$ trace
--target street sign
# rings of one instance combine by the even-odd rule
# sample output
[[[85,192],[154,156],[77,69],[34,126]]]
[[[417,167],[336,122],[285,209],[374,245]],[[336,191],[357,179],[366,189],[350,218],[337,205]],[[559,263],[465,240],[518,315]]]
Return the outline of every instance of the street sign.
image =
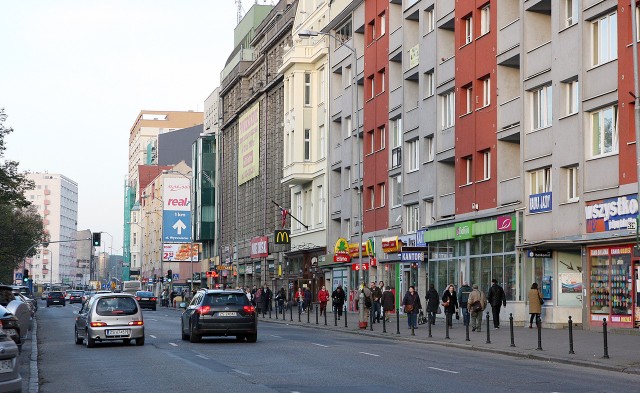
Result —
[[[191,242],[191,213],[183,211],[164,210],[163,215],[163,241],[169,243],[186,243]]]
[[[418,252],[412,251],[408,252],[406,251],[402,251],[401,254],[401,261],[408,261],[406,262],[413,261],[424,261],[424,252]]]
[[[19,272],[15,274],[15,279],[18,280],[22,280],[23,278],[23,273]]]
[[[198,272],[194,272],[193,275],[192,280],[195,281],[200,281],[201,279],[201,274]]]
[[[172,280],[174,280],[174,281],[179,279],[179,274],[175,273],[172,275]]]

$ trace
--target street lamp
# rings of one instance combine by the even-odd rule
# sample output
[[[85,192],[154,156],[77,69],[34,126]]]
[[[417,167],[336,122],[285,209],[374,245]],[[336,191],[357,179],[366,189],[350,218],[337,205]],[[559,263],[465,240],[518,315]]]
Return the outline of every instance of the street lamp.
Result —
[[[358,103],[357,80],[358,76],[357,65],[357,54],[355,48],[345,43],[337,37],[329,33],[303,29],[298,32],[299,38],[305,38],[316,37],[320,35],[328,36],[334,39],[352,52],[353,56],[353,64],[354,70],[352,83],[354,99],[355,103],[353,111],[355,116],[355,137],[359,137],[360,128],[359,126]],[[359,242],[358,253],[359,259],[358,282],[364,282],[364,275],[362,257],[363,231],[364,229],[363,223],[362,178],[361,168],[362,160],[362,149],[358,149],[358,189],[359,195],[358,199],[359,209]],[[352,147],[357,146],[355,138],[352,143]],[[363,278],[359,278],[361,274]]]

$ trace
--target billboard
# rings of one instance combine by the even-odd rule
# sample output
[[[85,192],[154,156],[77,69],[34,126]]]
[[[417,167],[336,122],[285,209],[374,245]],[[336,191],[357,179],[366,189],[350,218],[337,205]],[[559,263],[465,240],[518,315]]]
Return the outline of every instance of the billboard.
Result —
[[[258,176],[259,172],[259,101],[240,116],[239,120],[238,139],[238,185],[242,185],[249,180]]]
[[[615,197],[607,199],[588,202],[585,207],[585,216],[587,233],[603,232],[631,228],[634,224],[639,211],[639,205],[637,195],[627,195],[625,196]]]
[[[165,177],[163,187],[163,242],[172,243],[188,243],[192,241],[191,234],[191,200],[190,179],[182,177],[178,178],[171,178]]]
[[[182,244],[174,243],[165,243],[163,246],[163,261],[168,262],[189,262],[191,261],[195,262],[199,261],[199,252],[201,248],[200,243],[180,243]]]
[[[267,257],[269,253],[268,250],[268,237],[262,236],[263,237],[258,237],[251,239],[250,244],[251,247],[250,252],[250,258],[263,258]]]

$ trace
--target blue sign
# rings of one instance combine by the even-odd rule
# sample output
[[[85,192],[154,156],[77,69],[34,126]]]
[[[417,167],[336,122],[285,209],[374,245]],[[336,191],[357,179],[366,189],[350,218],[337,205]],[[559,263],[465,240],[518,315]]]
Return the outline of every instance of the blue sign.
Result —
[[[23,273],[16,273],[15,275],[15,279],[18,280],[22,280],[23,276]]]
[[[544,212],[552,210],[552,192],[544,192],[546,193],[533,194],[529,196],[529,213],[537,213]]]
[[[179,279],[179,274],[175,273],[172,275],[172,280],[174,280],[174,281]]]
[[[424,261],[424,252],[401,252],[400,257],[401,255],[401,261],[411,262],[415,262],[417,261],[421,262]]]
[[[191,242],[191,212],[187,211],[165,210],[163,212],[163,241],[170,243],[187,243]]]
[[[416,246],[423,247],[427,246],[427,242],[424,239],[424,237],[428,229],[421,229],[417,231],[416,240]]]

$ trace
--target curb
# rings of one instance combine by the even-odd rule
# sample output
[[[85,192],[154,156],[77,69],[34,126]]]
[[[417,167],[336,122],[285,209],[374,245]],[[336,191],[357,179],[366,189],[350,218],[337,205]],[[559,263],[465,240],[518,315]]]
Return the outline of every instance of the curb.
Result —
[[[35,317],[33,318],[32,335],[31,339],[32,343],[30,362],[30,372],[29,376],[28,387],[29,393],[39,393],[38,372],[38,353],[37,330],[37,321]]]
[[[419,340],[411,337],[395,336],[388,336],[371,333],[367,330],[350,330],[339,330],[339,332],[380,338],[392,340],[417,343],[430,345],[434,345],[481,352],[492,353],[519,358],[558,363],[617,372],[636,375],[640,375],[640,368],[636,368],[625,366],[613,366],[579,360],[570,359],[549,355],[539,355],[527,353],[520,353],[501,349],[497,349],[455,343],[451,343],[429,340]],[[291,326],[298,326],[307,328],[322,329],[326,329],[324,325],[306,324],[302,324],[294,321],[294,322],[269,319],[262,319],[261,322],[277,324],[285,324]]]

